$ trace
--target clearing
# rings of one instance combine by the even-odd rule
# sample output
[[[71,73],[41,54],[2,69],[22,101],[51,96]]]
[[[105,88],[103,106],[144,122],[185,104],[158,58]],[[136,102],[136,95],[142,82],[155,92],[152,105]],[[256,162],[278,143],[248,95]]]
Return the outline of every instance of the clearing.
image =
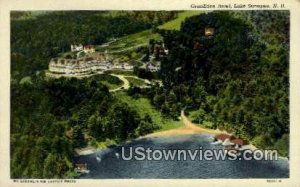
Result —
[[[204,11],[186,11],[182,12],[178,13],[178,14],[177,18],[168,22],[167,22],[160,26],[158,26],[159,29],[172,30],[179,30],[182,22],[187,18],[193,16],[198,15],[204,13]]]
[[[167,118],[162,115],[160,111],[156,110],[151,104],[149,99],[145,98],[141,98],[135,99],[129,96],[124,92],[114,92],[114,94],[117,98],[126,103],[130,106],[137,110],[137,111],[143,118],[148,113],[151,117],[154,123],[160,126],[160,128],[155,132],[162,131],[163,131],[171,129],[183,127],[183,125],[182,121],[177,121]]]

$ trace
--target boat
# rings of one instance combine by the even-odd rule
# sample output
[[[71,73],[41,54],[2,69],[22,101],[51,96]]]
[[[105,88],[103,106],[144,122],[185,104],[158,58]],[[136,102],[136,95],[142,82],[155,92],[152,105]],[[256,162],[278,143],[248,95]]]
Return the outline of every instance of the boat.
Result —
[[[100,156],[96,156],[96,159],[98,163],[101,162],[101,157]]]

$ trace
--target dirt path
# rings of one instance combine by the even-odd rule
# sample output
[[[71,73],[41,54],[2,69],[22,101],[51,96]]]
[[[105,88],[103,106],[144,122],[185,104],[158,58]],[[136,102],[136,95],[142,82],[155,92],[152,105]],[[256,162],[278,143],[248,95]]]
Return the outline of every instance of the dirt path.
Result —
[[[118,91],[124,89],[126,90],[129,89],[130,83],[129,85],[129,81],[125,78],[127,76],[121,75],[113,74],[109,74],[118,78],[122,81],[123,81],[123,85],[118,88],[110,90],[110,92],[113,92]]]
[[[111,92],[115,92],[121,90],[125,90],[129,89],[130,85],[129,81],[125,78],[128,77],[134,78],[144,81],[146,85],[144,86],[140,86],[140,88],[146,88],[150,87],[150,86],[146,84],[151,84],[151,82],[149,80],[140,78],[136,76],[126,75],[111,74],[109,74],[118,78],[122,81],[123,81],[123,85],[115,89],[108,90]]]
[[[184,125],[184,127],[182,128],[173,129],[159,132],[149,134],[144,136],[145,137],[150,137],[169,136],[176,135],[193,134],[204,133],[213,134],[217,134],[221,132],[219,130],[207,129],[199,126],[193,123],[185,116],[184,111],[181,111],[181,115],[180,117]]]
[[[184,111],[181,111],[181,116],[180,116],[185,126],[185,128],[193,130],[197,132],[203,133],[204,132],[212,134],[216,134],[221,132],[218,130],[209,129],[201,127],[200,126],[193,123],[185,116]]]
[[[147,79],[140,78],[136,76],[128,75],[124,75],[125,79],[127,77],[129,77],[141,80],[145,82],[147,84],[151,84],[151,82]]]

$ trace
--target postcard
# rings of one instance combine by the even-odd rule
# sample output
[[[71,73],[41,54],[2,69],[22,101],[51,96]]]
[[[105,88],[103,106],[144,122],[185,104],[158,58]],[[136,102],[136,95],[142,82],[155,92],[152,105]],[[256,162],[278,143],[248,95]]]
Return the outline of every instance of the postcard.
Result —
[[[197,186],[201,185],[224,186],[256,185],[275,186],[299,186],[300,162],[298,125],[299,121],[299,53],[299,1],[217,1],[203,2],[191,0],[187,1],[152,1],[148,0],[134,1],[51,1],[35,2],[31,0],[21,1],[0,2],[1,32],[1,120],[1,171],[1,186],[61,186],[65,185],[80,186],[100,185],[107,186]]]

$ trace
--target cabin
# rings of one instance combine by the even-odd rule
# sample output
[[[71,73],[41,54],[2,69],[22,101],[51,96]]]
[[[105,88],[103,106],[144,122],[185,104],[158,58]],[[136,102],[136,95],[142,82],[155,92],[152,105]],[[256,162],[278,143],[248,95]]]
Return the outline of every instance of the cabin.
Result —
[[[205,36],[208,37],[212,37],[213,36],[215,31],[214,28],[210,27],[206,27],[205,30]]]

